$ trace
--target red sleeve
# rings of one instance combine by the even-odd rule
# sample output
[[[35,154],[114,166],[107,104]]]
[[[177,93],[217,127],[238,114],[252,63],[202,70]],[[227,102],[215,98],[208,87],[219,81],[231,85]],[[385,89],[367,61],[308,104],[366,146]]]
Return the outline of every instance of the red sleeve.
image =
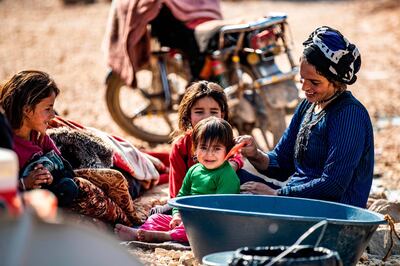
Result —
[[[170,156],[169,187],[169,192],[171,199],[177,196],[182,185],[185,176],[187,171],[194,163],[192,156],[191,147],[192,149],[192,143],[190,134],[187,134],[181,138],[174,143],[172,149]]]

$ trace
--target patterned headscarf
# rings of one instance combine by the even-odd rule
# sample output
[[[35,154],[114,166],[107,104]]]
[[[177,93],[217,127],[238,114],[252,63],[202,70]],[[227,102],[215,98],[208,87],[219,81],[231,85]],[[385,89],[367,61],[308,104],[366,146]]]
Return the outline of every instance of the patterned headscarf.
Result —
[[[309,63],[315,66],[318,72],[324,75],[326,78],[331,79],[350,85],[354,83],[357,79],[356,74],[359,70],[361,65],[361,56],[356,46],[348,41],[340,32],[327,26],[323,26],[316,29],[303,44],[304,48],[303,54]]]

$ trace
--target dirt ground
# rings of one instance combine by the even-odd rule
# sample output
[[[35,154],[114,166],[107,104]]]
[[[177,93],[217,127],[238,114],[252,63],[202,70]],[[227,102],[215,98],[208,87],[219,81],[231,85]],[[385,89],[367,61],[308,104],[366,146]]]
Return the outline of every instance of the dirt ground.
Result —
[[[107,110],[104,98],[105,93],[104,80],[107,70],[101,45],[110,3],[104,0],[90,5],[79,5],[63,6],[61,1],[49,0],[0,0],[0,84],[17,71],[25,69],[39,69],[47,72],[55,79],[62,91],[56,102],[58,112],[70,119],[75,120],[85,125],[95,127],[114,134],[123,136],[138,146],[147,147],[147,144],[126,134],[112,120]],[[400,54],[398,50],[400,39],[400,4],[399,0],[331,1],[244,1],[222,2],[222,7],[225,18],[243,17],[248,18],[259,17],[272,12],[287,12],[292,31],[294,53],[297,58],[302,50],[301,44],[317,26],[328,25],[338,29],[350,40],[358,45],[362,56],[362,66],[357,83],[349,88],[368,109],[375,127],[375,150],[376,154],[375,177],[384,188],[392,190],[399,190],[400,163],[400,125],[390,125],[391,118],[400,118]],[[156,149],[168,149],[169,145],[160,145]]]

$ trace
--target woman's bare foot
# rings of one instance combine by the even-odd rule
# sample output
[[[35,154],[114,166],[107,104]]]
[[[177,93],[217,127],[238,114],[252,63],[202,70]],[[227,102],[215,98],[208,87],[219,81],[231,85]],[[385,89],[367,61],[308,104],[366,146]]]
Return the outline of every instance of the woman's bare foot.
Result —
[[[139,241],[148,242],[161,242],[170,241],[172,240],[171,236],[169,232],[158,231],[154,231],[148,230],[138,229],[137,232],[137,238]]]
[[[138,240],[138,232],[137,234],[138,229],[137,229],[120,224],[116,224],[115,228],[114,229],[115,234],[122,240],[125,241],[131,241]]]

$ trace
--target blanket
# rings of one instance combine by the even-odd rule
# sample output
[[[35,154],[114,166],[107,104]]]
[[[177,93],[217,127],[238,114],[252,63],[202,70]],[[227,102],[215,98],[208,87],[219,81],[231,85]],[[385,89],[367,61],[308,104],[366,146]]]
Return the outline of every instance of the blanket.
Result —
[[[47,131],[47,133],[53,140],[63,156],[71,165],[73,169],[92,168],[110,168],[113,164],[113,148],[92,132],[69,128],[64,126],[65,127],[54,128]]]
[[[52,137],[56,144],[61,150],[62,155],[70,159],[74,169],[85,168],[111,168],[121,169],[132,177],[139,181],[144,189],[149,189],[158,183],[160,174],[157,172],[167,168],[162,162],[156,158],[149,159],[150,156],[140,151],[130,143],[122,138],[111,135],[97,129],[83,126],[75,122],[56,116],[49,124],[48,134]]]

